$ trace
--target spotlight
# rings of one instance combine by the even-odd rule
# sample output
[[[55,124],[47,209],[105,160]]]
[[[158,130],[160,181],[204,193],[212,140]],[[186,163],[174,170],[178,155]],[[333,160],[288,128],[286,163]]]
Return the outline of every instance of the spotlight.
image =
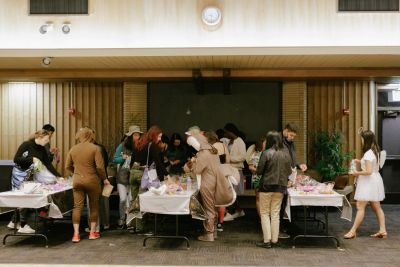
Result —
[[[44,24],[39,28],[39,32],[42,34],[46,34],[48,32],[53,30],[54,28],[54,24],[50,22],[45,24]]]
[[[52,58],[50,57],[44,57],[41,62],[42,66],[45,67],[49,67],[50,63],[51,65]]]
[[[69,23],[64,23],[62,26],[62,32],[65,34],[69,34],[71,30],[71,24]]]

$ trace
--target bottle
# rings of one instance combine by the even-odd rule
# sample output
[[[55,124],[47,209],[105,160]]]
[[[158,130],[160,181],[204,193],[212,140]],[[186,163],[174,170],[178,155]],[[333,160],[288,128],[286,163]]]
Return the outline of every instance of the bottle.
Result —
[[[192,181],[191,177],[188,177],[187,180],[187,191],[191,191],[192,189]]]

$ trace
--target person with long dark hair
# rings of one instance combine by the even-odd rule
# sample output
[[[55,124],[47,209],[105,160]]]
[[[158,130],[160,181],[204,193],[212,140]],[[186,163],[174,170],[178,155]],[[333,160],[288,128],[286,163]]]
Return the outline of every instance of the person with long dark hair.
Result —
[[[174,174],[182,174],[183,172],[183,167],[186,162],[187,151],[182,140],[182,137],[177,133],[173,133],[170,139],[170,143],[168,147],[166,155],[168,159],[170,168],[169,169],[169,173]]]
[[[263,242],[257,242],[256,245],[260,247],[269,248],[278,243],[281,204],[287,189],[288,177],[291,172],[291,158],[289,152],[283,144],[281,134],[275,131],[271,131],[267,133],[266,140],[266,149],[262,154],[258,164],[256,174],[262,176],[259,184],[261,225],[263,233]]]
[[[377,238],[386,238],[387,236],[384,213],[381,207],[380,203],[385,197],[383,181],[379,172],[380,148],[376,140],[375,134],[369,130],[361,132],[363,151],[363,156],[361,160],[355,160],[356,162],[361,164],[361,171],[354,170],[349,173],[352,175],[357,176],[357,184],[354,199],[357,200],[357,211],[353,226],[352,227],[349,232],[344,235],[344,239],[351,239],[356,237],[356,231],[364,219],[365,209],[369,202],[378,220],[379,226],[379,231],[371,236]]]

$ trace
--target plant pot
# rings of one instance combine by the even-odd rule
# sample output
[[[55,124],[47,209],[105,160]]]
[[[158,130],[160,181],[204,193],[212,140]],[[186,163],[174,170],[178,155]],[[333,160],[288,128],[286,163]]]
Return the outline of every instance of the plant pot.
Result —
[[[347,184],[348,184],[348,180],[349,180],[348,174],[341,174],[343,175],[339,175],[335,177],[335,183],[334,188],[337,189],[344,189]]]

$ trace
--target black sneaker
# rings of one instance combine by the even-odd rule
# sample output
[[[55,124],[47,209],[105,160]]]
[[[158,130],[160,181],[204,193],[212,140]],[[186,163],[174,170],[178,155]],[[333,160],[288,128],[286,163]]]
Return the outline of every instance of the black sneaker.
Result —
[[[271,241],[271,246],[274,248],[281,247],[281,243],[280,242],[272,243]]]
[[[266,242],[256,242],[256,246],[264,248],[269,248],[267,249],[272,248],[271,244],[270,242],[264,243]]]
[[[221,231],[223,231],[223,227],[221,223],[218,223],[217,226],[217,231],[223,232]]]

